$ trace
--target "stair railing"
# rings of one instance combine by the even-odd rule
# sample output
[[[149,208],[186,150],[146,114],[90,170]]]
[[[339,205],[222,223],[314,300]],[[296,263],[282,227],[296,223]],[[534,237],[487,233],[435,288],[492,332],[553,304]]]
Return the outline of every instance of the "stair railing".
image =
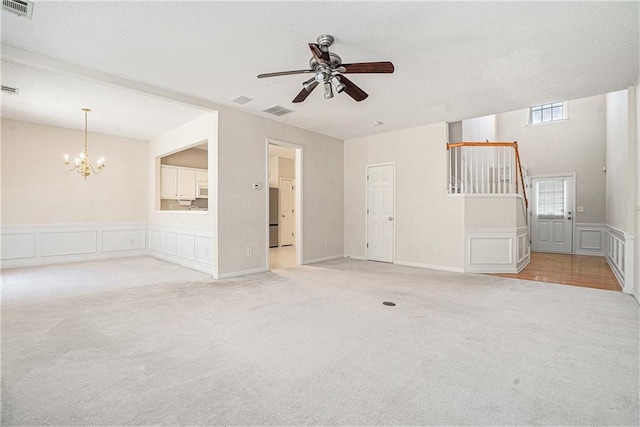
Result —
[[[468,142],[448,143],[447,148],[449,155],[449,185],[448,192],[452,194],[520,194],[523,198],[525,209],[528,209],[528,201],[517,141],[512,142]]]

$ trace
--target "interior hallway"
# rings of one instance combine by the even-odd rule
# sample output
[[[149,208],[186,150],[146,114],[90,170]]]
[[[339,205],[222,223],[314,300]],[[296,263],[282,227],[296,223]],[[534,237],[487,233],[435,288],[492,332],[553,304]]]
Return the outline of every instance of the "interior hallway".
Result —
[[[270,270],[277,270],[296,267],[296,250],[294,244],[289,246],[284,246],[272,248],[269,249],[269,264]]]
[[[564,254],[531,252],[531,263],[518,274],[494,274],[503,277],[512,278],[577,286],[616,291],[622,290],[615,276],[604,257]]]

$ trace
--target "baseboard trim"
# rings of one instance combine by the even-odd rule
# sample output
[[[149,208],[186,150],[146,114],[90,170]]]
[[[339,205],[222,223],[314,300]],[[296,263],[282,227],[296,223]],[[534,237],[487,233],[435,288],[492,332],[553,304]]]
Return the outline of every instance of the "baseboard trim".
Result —
[[[304,260],[303,265],[313,264],[332,260],[345,258],[345,256],[341,254],[342,255],[336,255],[327,257],[311,259],[312,260]]]
[[[267,272],[270,270],[264,266],[259,268],[252,269],[237,271],[235,272],[225,273],[214,275],[214,279],[224,279],[243,276]]]
[[[212,278],[214,275],[214,269],[213,265],[209,265],[189,260],[157,251],[153,250],[149,250],[148,253],[149,256],[186,267],[191,269],[212,275]]]
[[[344,257],[345,258],[357,260],[366,261],[366,258],[363,256],[351,255],[345,254]]]
[[[587,251],[576,250],[574,253],[575,255],[592,256],[604,257],[607,254],[603,251],[601,251],[595,252],[591,251],[587,252]]]
[[[465,273],[463,268],[444,266],[435,265],[419,263],[403,261],[395,260],[394,264],[402,266],[419,268],[436,270],[441,271],[453,272],[458,273]]]
[[[640,296],[639,296],[637,291],[634,289],[628,294],[630,295],[635,299],[636,303],[640,306]]]

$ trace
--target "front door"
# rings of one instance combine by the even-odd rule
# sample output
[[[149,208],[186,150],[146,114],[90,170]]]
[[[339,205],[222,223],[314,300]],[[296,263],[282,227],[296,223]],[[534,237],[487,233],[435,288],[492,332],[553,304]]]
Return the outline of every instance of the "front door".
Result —
[[[280,229],[279,242],[280,246],[286,246],[293,245],[294,241],[294,205],[294,179],[280,178],[279,205],[280,216],[279,221],[279,231]]]
[[[574,197],[574,176],[564,177],[532,178],[532,219],[531,223],[532,231],[532,251],[541,252],[572,253],[574,209],[573,205]]]
[[[371,166],[367,167],[367,259],[376,261],[393,262],[394,234],[394,192],[395,188],[394,183],[394,165],[383,165],[381,166]]]

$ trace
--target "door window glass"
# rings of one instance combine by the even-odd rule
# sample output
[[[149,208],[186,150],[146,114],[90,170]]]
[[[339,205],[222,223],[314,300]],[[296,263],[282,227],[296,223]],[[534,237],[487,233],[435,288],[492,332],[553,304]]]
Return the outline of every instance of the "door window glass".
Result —
[[[537,211],[536,211],[538,219],[559,219],[564,218],[565,212],[565,183],[564,179],[558,179],[554,180],[550,180],[538,181],[536,188]]]

